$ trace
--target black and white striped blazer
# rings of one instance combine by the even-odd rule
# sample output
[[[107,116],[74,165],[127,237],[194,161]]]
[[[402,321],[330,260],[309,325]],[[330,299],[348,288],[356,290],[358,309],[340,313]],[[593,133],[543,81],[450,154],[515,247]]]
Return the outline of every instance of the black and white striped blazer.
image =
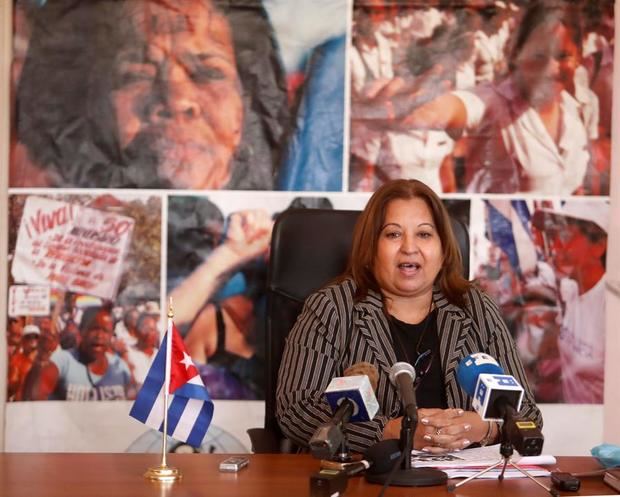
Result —
[[[382,432],[387,421],[399,416],[400,402],[396,389],[389,379],[389,370],[396,361],[388,319],[384,312],[381,295],[371,291],[365,299],[354,303],[355,283],[348,279],[340,283],[323,288],[307,298],[302,311],[288,337],[280,367],[276,399],[278,420],[283,433],[295,443],[306,446],[317,427],[331,418],[331,410],[322,395],[332,378],[342,376],[345,369],[358,362],[368,362],[378,367],[379,379],[376,393],[379,403],[379,413],[371,422],[348,424],[347,433],[350,447],[354,450],[362,451],[382,438]],[[451,304],[440,291],[435,289],[433,298],[437,313],[437,327],[440,344],[441,367],[444,374],[444,385],[448,406],[471,410],[471,400],[457,384],[456,368],[461,359],[472,353],[485,352],[497,359],[506,373],[514,375],[525,389],[521,413],[542,427],[542,416],[536,405],[513,341],[495,303],[485,294],[475,289],[469,290],[466,310]]]

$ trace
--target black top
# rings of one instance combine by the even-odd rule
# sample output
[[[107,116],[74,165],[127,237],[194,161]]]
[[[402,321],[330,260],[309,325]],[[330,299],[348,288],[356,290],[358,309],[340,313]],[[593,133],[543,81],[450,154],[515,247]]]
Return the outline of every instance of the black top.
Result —
[[[414,366],[416,373],[414,384],[416,388],[416,398],[418,407],[429,408],[447,408],[447,403],[444,386],[439,350],[439,340],[436,327],[436,312],[434,309],[423,321],[417,324],[410,324],[401,321],[390,315],[390,327],[395,354],[398,361],[407,362]]]

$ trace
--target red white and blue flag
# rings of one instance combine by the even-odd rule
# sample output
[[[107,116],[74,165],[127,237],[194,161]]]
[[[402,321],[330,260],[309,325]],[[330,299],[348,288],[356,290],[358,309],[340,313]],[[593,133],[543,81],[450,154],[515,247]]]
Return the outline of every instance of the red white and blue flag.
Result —
[[[530,230],[531,218],[529,208],[524,200],[495,199],[485,201],[487,206],[486,231],[486,237],[504,252],[514,270],[518,273],[529,272],[535,269],[538,255]]]
[[[169,395],[167,434],[194,447],[199,447],[204,439],[213,415],[213,403],[195,365],[186,351],[180,334],[169,318],[168,331],[165,336],[130,412],[130,416],[153,428],[163,432],[164,408],[164,390],[166,382],[166,358],[167,344],[171,344],[169,376]]]

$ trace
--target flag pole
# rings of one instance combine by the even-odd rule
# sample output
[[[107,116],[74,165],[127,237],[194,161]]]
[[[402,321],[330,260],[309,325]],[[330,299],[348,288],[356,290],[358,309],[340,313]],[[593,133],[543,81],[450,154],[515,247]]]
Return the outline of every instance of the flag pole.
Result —
[[[163,482],[173,482],[181,479],[182,475],[178,469],[167,465],[167,445],[168,411],[169,399],[172,346],[173,320],[173,313],[172,298],[170,298],[167,316],[166,350],[163,404],[164,413],[163,424],[162,444],[161,465],[149,468],[143,476],[149,480]]]

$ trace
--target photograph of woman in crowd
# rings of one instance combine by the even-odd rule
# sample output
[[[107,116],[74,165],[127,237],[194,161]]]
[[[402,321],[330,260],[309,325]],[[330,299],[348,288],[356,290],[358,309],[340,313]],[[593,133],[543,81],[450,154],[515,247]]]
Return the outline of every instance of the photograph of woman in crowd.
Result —
[[[433,57],[404,58],[410,73],[392,79],[370,98],[352,101],[352,123],[359,123],[379,134],[383,140],[373,159],[385,178],[413,177],[402,162],[397,168],[389,168],[389,162],[382,162],[383,156],[395,156],[390,133],[415,131],[445,131],[456,143],[446,151],[458,191],[498,193],[528,192],[553,195],[608,194],[608,168],[606,125],[600,121],[600,101],[608,98],[595,82],[600,72],[592,73],[593,56],[591,51],[584,55],[583,40],[593,32],[592,21],[588,23],[588,32],[584,34],[584,17],[596,15],[586,11],[587,3],[537,1],[522,5],[512,2],[491,2],[483,9],[449,7],[436,11],[435,26],[430,37],[411,41],[407,53],[414,54],[422,47],[437,47]],[[495,24],[495,31],[475,29],[475,20]],[[415,74],[412,69],[427,59],[433,61],[424,73]],[[473,78],[457,78],[468,64]],[[402,13],[392,22],[403,22],[407,17]],[[490,63],[491,47],[495,47],[495,62]],[[461,48],[473,43],[470,53]],[[449,50],[451,46],[460,46],[461,50]],[[605,18],[601,10],[599,17],[600,23]],[[397,53],[392,43],[391,54]]]

